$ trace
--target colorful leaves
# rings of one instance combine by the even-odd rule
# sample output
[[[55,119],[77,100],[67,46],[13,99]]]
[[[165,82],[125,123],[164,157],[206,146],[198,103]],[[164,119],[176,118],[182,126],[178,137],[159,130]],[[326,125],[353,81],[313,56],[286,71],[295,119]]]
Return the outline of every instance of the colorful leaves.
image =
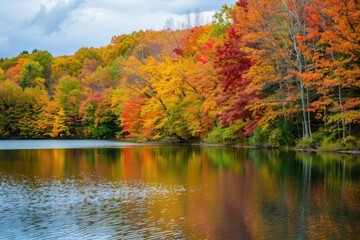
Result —
[[[283,0],[239,0],[231,7],[224,5],[221,11],[215,14],[213,23],[184,30],[173,30],[169,24],[168,29],[160,31],[147,30],[113,37],[109,45],[99,48],[80,48],[74,55],[53,57],[48,51],[34,51],[31,55],[25,52],[14,58],[0,60],[0,137],[77,137],[100,138],[129,137],[142,141],[147,140],[175,139],[179,141],[193,141],[221,136],[222,141],[235,141],[263,130],[275,138],[285,137],[283,129],[279,130],[284,125],[294,138],[309,136],[320,129],[341,129],[343,136],[356,133],[360,130],[359,67],[360,46],[359,41],[359,5],[353,0],[346,1],[338,0]]]

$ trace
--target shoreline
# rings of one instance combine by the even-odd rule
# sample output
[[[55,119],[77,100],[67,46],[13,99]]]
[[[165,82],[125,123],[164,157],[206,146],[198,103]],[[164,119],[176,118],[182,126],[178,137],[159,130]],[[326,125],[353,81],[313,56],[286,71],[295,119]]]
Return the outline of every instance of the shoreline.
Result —
[[[239,144],[233,144],[211,143],[207,143],[203,142],[197,143],[174,143],[166,142],[154,141],[150,141],[148,142],[140,142],[141,144],[148,145],[153,145],[174,146],[186,146],[186,145],[190,146],[211,147],[226,147],[233,148],[254,149],[272,150],[289,151],[301,152],[318,153],[333,153],[344,154],[360,155],[360,150],[346,150],[326,151],[312,148],[308,148],[304,149],[305,148],[289,147],[281,147],[277,148],[262,146],[243,145]]]
[[[219,144],[203,143],[195,144],[195,145],[213,147],[230,147],[235,148],[254,149],[277,150],[284,151],[308,152],[311,153],[343,153],[347,154],[360,155],[360,150],[346,150],[326,151],[312,148],[308,148],[304,149],[305,148],[289,147],[281,147],[277,148],[260,146],[243,145],[239,144]]]
[[[33,149],[29,147],[20,146],[25,143],[34,142],[38,142],[33,146],[35,150],[36,149],[62,148],[69,148],[86,147],[84,148],[98,147],[102,148],[107,147],[118,147],[141,146],[147,146],[151,145],[164,146],[189,146],[212,147],[227,147],[232,148],[255,149],[269,150],[292,151],[300,152],[317,153],[332,153],[345,154],[360,155],[360,150],[341,150],[327,151],[311,148],[284,147],[272,148],[274,147],[258,146],[235,144],[209,143],[202,142],[198,143],[177,143],[156,141],[138,142],[130,141],[132,140],[127,141],[123,139],[0,139],[0,150],[10,150]],[[16,141],[22,143],[16,147],[4,148],[1,143],[7,142]],[[38,143],[47,141],[60,143],[60,146],[55,146],[51,144],[50,146],[41,146],[40,148]],[[105,144],[97,144],[90,146],[84,146],[80,144],[85,142],[95,142],[102,143],[106,142],[110,143],[109,145]],[[71,142],[75,144],[71,147],[67,146],[66,147],[62,146],[61,142],[66,143]]]

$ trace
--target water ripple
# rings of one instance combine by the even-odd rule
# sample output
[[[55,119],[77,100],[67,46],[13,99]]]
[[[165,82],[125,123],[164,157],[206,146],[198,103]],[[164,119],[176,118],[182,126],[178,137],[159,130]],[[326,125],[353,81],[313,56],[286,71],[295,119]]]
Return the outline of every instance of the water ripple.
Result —
[[[167,185],[152,183],[146,183],[142,181],[114,181],[83,179],[68,179],[61,181],[54,179],[31,181],[27,179],[15,180],[3,175],[0,179],[0,226],[0,238],[5,239],[91,239],[141,239],[148,238],[159,239],[178,238],[183,235],[182,228],[174,223],[170,226],[163,227],[147,217],[152,210],[153,203],[158,199],[170,202],[186,191],[183,185]]]

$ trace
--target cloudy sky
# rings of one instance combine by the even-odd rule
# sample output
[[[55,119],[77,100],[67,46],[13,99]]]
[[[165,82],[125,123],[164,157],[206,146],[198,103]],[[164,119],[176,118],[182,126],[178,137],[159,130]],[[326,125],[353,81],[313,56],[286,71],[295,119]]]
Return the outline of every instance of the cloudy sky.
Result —
[[[30,52],[34,49],[48,50],[54,55],[72,54],[81,47],[97,47],[107,45],[113,36],[142,29],[150,29],[159,30],[163,28],[167,19],[173,18],[176,25],[184,21],[184,14],[193,11],[203,12],[202,16],[205,22],[210,21],[213,13],[219,10],[223,4],[232,5],[236,0],[0,0],[0,58],[17,56],[21,51],[26,50]]]

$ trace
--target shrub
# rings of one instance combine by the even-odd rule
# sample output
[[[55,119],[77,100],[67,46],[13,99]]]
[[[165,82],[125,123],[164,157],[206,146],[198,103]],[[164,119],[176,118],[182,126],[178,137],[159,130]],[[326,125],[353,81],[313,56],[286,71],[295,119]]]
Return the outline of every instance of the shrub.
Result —
[[[323,143],[319,148],[319,150],[324,151],[330,151],[349,150],[356,150],[360,149],[360,140],[353,136],[347,136],[347,137],[343,139],[339,139],[335,141],[333,141],[325,140]]]
[[[312,134],[312,143],[315,147],[319,147],[322,146],[323,142],[326,137],[326,136],[323,131],[320,130]]]
[[[222,130],[222,138],[224,143],[235,143],[240,141],[240,135],[242,134],[237,134],[231,127],[227,127]]]
[[[269,130],[265,128],[257,127],[259,128],[256,128],[253,134],[250,138],[249,141],[252,145],[257,145],[255,146],[261,145],[259,146],[267,145],[267,142],[269,134]]]
[[[286,121],[282,120],[277,123],[276,126],[277,129],[281,130],[282,134],[280,144],[283,146],[293,146],[295,143],[295,141],[297,134],[295,133],[296,129],[296,125],[294,121]]]
[[[306,149],[312,148],[314,146],[311,138],[303,138],[299,140],[298,141],[296,145],[297,148]]]
[[[210,143],[221,143],[223,142],[222,131],[221,127],[220,126],[216,126],[208,135],[204,140],[205,142]]]
[[[329,142],[325,144],[323,144],[320,148],[319,146],[318,150],[323,151],[336,151],[341,150],[341,145],[339,141],[335,141],[337,142]]]
[[[232,128],[231,127],[221,128],[221,126],[216,126],[209,134],[204,140],[205,142],[210,143],[233,143],[237,142],[240,138],[239,135],[241,134],[236,134]]]
[[[349,135],[344,139],[341,140],[341,146],[343,150],[359,150],[360,148],[360,140],[353,136]]]
[[[283,142],[283,133],[281,129],[277,128],[276,128],[270,132],[269,138],[268,140],[271,146],[274,147],[280,147],[282,142]]]

